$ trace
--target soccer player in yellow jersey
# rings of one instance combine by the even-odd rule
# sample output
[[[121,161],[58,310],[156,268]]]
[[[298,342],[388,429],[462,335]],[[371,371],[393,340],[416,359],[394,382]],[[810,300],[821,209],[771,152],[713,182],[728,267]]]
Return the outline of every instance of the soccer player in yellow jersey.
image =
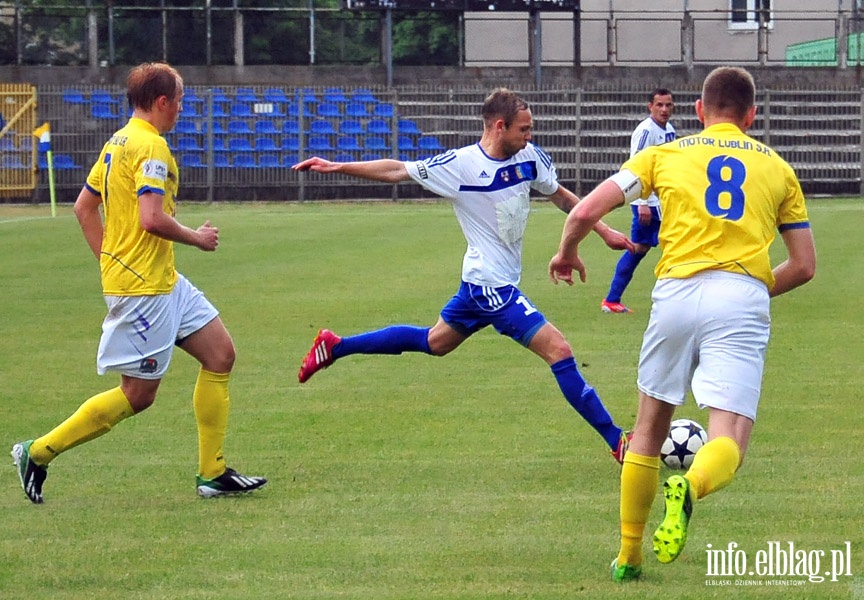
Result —
[[[684,546],[694,502],[730,483],[742,462],[750,438],[760,396],[765,354],[770,332],[769,298],[789,291],[809,281],[815,274],[815,248],[802,192],[793,169],[770,148],[745,134],[755,119],[755,86],[749,73],[741,68],[721,67],[708,74],[695,108],[704,128],[703,132],[639,152],[580,202],[567,217],[558,252],[549,263],[551,280],[573,284],[573,269],[585,281],[585,268],[578,255],[578,245],[598,219],[621,204],[654,192],[659,196],[663,218],[658,235],[662,254],[656,268],[657,282],[652,293],[652,310],[642,344],[638,372],[639,407],[633,436],[624,458],[621,476],[621,547],[612,567],[612,579],[620,582],[638,578],[642,571],[642,538],[659,481],[660,450],[676,407],[683,404],[689,386],[699,407],[709,409],[709,440],[697,453],[687,474],[672,476],[664,483],[665,515],[653,537],[654,552],[662,564],[676,560]],[[768,251],[778,229],[787,251],[787,259],[772,269]]]
[[[181,109],[184,82],[176,70],[164,63],[147,63],[131,69],[127,82],[127,96],[134,113],[127,124],[107,140],[73,208],[85,238],[100,264],[103,293],[108,309],[97,354],[97,370],[100,375],[112,371],[120,374],[120,385],[88,399],[69,418],[43,437],[13,445],[12,454],[25,494],[34,504],[43,502],[42,487],[50,462],[63,452],[106,433],[119,422],[148,408],[154,401],[161,379],[167,371],[175,344],[202,363],[192,397],[199,438],[198,494],[204,497],[246,492],[262,487],[267,479],[242,475],[225,465],[222,450],[229,409],[228,383],[235,357],[233,342],[212,303],[182,275],[175,271],[173,244],[179,242],[210,252],[217,250],[219,230],[207,221],[196,230],[182,225],[175,218],[175,198],[178,188],[178,168],[162,135],[174,127]]]

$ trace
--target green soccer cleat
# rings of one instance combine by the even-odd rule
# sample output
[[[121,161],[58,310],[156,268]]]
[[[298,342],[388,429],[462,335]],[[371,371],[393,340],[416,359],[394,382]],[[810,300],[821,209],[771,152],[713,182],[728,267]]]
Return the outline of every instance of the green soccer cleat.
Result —
[[[28,441],[17,443],[13,445],[11,453],[22,487],[29,500],[35,504],[39,504],[43,502],[42,491],[42,486],[47,476],[47,471],[46,467],[38,465],[30,458],[29,450],[34,440],[28,440]]]
[[[636,566],[626,565],[617,566],[617,557],[611,564],[611,575],[614,582],[622,583],[624,582],[637,580],[641,576],[642,570],[641,564]]]
[[[247,493],[262,487],[267,483],[267,479],[262,477],[243,475],[230,468],[226,468],[226,471],[221,475],[212,479],[205,479],[199,476],[196,477],[198,495],[204,498],[209,498],[219,496],[242,494]]]
[[[692,511],[692,501],[689,481],[681,475],[673,475],[668,478],[664,484],[665,510],[663,520],[654,533],[653,540],[653,549],[658,560],[662,563],[670,563],[678,557],[684,548],[687,537],[687,530]]]

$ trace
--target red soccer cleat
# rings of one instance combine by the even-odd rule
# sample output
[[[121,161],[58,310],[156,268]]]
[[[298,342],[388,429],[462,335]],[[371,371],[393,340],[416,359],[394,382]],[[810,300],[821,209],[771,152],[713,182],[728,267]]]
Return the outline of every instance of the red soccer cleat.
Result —
[[[303,360],[298,375],[298,379],[300,383],[306,382],[318,371],[331,365],[334,360],[332,354],[332,350],[334,346],[341,342],[341,337],[329,330],[323,329],[318,332],[311,348]]]
[[[619,302],[610,302],[604,299],[601,303],[601,308],[602,312],[607,313],[619,313],[617,314],[631,313],[632,311],[627,307]]]

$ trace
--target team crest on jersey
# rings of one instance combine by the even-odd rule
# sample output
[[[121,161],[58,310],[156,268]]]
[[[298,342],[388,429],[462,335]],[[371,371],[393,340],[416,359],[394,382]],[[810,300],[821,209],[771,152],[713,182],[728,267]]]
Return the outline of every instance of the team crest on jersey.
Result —
[[[502,170],[501,172],[500,170],[501,179],[505,182],[509,182],[510,180],[510,173],[506,170]]]
[[[154,159],[150,159],[145,162],[142,168],[144,177],[164,181],[168,176],[168,168],[166,163],[162,161]]]
[[[153,358],[146,358],[141,361],[139,367],[139,371],[143,374],[150,374],[155,373],[158,367],[158,361]]]

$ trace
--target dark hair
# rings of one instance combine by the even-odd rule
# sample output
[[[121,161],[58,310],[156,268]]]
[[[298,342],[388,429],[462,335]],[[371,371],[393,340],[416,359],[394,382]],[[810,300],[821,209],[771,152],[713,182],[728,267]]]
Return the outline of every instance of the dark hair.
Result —
[[[127,78],[127,98],[131,107],[135,109],[150,110],[159,96],[166,96],[172,100],[176,98],[182,85],[182,78],[174,68],[164,63],[144,63],[132,69]]]
[[[651,93],[649,97],[649,103],[654,103],[656,96],[673,96],[670,90],[666,88],[655,88]]]
[[[737,119],[743,118],[755,103],[755,84],[751,74],[741,67],[718,67],[711,72],[704,81],[702,91],[702,100],[704,108],[707,112]]]
[[[512,123],[519,111],[526,110],[530,108],[526,101],[513,92],[506,88],[499,88],[492,91],[483,104],[481,114],[485,126],[489,126],[498,118],[503,119],[505,126],[509,127]]]

